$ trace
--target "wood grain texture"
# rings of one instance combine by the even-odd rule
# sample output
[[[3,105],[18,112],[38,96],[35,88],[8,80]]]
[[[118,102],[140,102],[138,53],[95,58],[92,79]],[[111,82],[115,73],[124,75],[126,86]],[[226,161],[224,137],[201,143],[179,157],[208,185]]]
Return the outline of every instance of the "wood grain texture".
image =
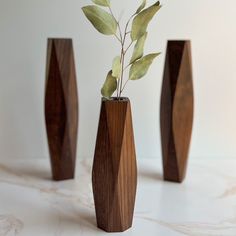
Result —
[[[96,213],[98,227],[108,232],[123,232],[132,226],[133,215],[135,202],[137,179],[137,172],[135,148],[132,121],[130,101],[124,98],[122,101],[112,100],[109,101],[104,99],[102,101],[99,125],[98,130],[94,159],[92,177],[93,189]]]
[[[74,178],[76,155],[78,120],[78,101],[75,66],[72,41],[71,39],[48,39],[47,58],[46,83],[45,92],[45,114],[46,126],[51,163],[53,179],[56,180],[65,180]]]
[[[164,179],[168,181],[181,182],[185,179],[187,165],[189,148],[191,139],[192,130],[194,105],[192,72],[191,55],[191,46],[190,41],[168,41],[165,66],[163,82],[162,88],[160,116],[161,126],[162,153],[163,159]]]

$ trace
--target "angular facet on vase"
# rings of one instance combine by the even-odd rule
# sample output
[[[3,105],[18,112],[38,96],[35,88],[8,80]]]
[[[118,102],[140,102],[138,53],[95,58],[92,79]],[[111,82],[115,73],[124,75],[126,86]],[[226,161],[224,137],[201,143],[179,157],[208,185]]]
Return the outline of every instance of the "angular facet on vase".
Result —
[[[97,136],[93,167],[92,176],[93,189],[96,213],[98,227],[107,232],[122,232],[128,229],[132,226],[133,216],[135,201],[137,181],[137,172],[135,148],[131,111],[130,99],[124,98],[120,100],[115,99],[111,100],[102,99],[100,118]]]
[[[191,45],[190,41],[168,41],[162,89],[161,100],[160,118],[161,130],[162,152],[164,179],[168,181],[181,182],[184,180],[186,173],[190,143],[191,139],[193,119],[194,104],[192,70],[191,57]]]
[[[76,157],[77,136],[78,126],[78,98],[77,91],[76,74],[74,57],[72,39],[48,39],[47,56],[46,82],[45,91],[45,113],[46,129],[47,133],[53,180],[65,180],[74,178]]]

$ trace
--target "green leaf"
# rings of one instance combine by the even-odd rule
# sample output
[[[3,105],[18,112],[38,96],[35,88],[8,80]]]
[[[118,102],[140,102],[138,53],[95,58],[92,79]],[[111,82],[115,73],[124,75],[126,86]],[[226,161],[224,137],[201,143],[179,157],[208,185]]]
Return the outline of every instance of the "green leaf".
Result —
[[[117,23],[113,16],[104,10],[97,6],[89,5],[91,6],[86,6],[82,8],[82,9],[84,13],[87,18],[98,31],[103,34],[107,35],[111,35],[116,34],[117,27]]]
[[[144,46],[147,36],[147,31],[143,36],[138,39],[135,45],[133,54],[131,59],[130,64],[134,63],[135,61],[139,59],[143,56]]]
[[[119,77],[120,79],[121,72],[121,68],[122,70],[121,65],[121,58],[122,57],[118,56],[114,58],[112,68],[112,76],[118,79]]]
[[[110,0],[91,0],[96,4],[102,6],[109,7],[110,5]]]
[[[144,7],[145,9],[146,4],[146,0],[143,0],[143,1],[139,8],[137,9],[136,14],[140,13],[143,9]]]
[[[101,92],[102,96],[106,98],[110,98],[116,89],[117,87],[117,80],[116,78],[112,76],[112,71],[109,71],[108,75],[107,76],[106,80],[101,90]]]
[[[161,7],[159,0],[158,2],[153,5],[150,7],[140,12],[134,19],[132,24],[131,37],[132,41],[134,41],[140,38],[147,30],[148,25],[154,16]]]
[[[154,53],[156,54],[151,54],[147,55],[134,63],[131,67],[130,69],[129,78],[131,80],[136,80],[140,79],[147,74],[149,68],[153,61],[160,53]]]

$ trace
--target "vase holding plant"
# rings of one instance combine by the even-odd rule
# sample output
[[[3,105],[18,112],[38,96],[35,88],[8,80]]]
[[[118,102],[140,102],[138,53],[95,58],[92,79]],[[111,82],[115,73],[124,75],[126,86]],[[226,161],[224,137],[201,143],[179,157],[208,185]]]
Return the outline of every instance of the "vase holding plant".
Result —
[[[147,36],[147,27],[154,16],[159,10],[161,6],[159,1],[146,8],[146,0],[143,0],[142,3],[135,12],[128,20],[123,29],[113,13],[111,7],[110,0],[93,0],[94,5],[85,6],[82,9],[86,17],[99,32],[105,35],[111,35],[119,42],[121,47],[119,55],[114,58],[111,69],[108,73],[101,90],[102,100],[95,152],[94,158],[92,178],[96,214],[98,227],[109,232],[121,232],[126,230],[132,226],[133,215],[135,202],[137,179],[137,172],[135,147],[132,122],[131,107],[129,99],[121,96],[128,82],[132,80],[137,80],[143,78],[147,73],[153,61],[160,53],[153,53],[144,56],[144,47]],[[127,61],[127,52],[134,46],[133,52],[131,58]],[[129,68],[129,73],[128,77],[125,81],[125,73]],[[116,96],[112,96],[116,91]]]

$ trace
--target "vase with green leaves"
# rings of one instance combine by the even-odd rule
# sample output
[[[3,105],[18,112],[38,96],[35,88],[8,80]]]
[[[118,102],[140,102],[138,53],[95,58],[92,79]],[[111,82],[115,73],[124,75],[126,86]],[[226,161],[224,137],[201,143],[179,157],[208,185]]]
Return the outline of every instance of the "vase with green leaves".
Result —
[[[118,55],[114,57],[111,68],[101,89],[102,99],[101,109],[97,137],[93,167],[92,180],[96,214],[98,227],[109,232],[121,232],[126,230],[132,226],[133,214],[135,202],[137,179],[137,171],[135,149],[130,102],[128,98],[122,97],[123,92],[128,82],[141,79],[146,75],[153,61],[160,53],[151,53],[144,56],[144,46],[148,35],[147,30],[149,24],[157,12],[160,10],[161,6],[159,1],[150,6],[146,7],[146,0],[143,0],[141,4],[128,20],[123,28],[115,16],[112,9],[110,0],[91,0],[94,4],[83,7],[82,9],[85,15],[98,32],[103,34],[112,36],[117,40],[120,45],[120,51]],[[133,51],[128,59],[128,51],[133,47]]]

